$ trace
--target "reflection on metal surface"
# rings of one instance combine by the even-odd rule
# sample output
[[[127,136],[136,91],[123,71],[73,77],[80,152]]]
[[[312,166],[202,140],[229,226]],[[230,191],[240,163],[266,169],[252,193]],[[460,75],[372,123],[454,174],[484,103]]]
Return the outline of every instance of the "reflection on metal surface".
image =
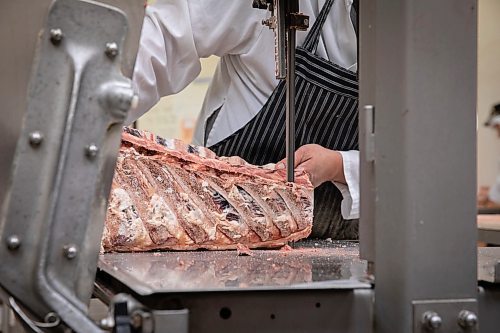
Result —
[[[296,243],[291,250],[253,250],[251,256],[238,256],[236,251],[157,252],[141,253],[109,253],[100,256],[99,268],[140,294],[144,295],[161,292],[266,289],[287,288],[291,289],[312,288],[349,288],[370,287],[366,283],[362,283],[366,273],[366,261],[360,260],[358,244],[350,242],[309,241]]]

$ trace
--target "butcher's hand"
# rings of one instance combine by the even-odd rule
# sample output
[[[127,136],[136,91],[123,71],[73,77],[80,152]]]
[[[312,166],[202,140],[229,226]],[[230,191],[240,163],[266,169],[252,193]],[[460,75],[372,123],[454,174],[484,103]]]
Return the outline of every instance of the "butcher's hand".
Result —
[[[300,147],[295,153],[295,159],[294,163],[296,171],[305,171],[310,177],[310,179],[314,187],[316,187],[327,181],[331,181],[346,184],[343,166],[343,159],[341,154],[337,151],[328,149],[316,144],[308,144]],[[276,169],[285,169],[286,158],[276,164]]]

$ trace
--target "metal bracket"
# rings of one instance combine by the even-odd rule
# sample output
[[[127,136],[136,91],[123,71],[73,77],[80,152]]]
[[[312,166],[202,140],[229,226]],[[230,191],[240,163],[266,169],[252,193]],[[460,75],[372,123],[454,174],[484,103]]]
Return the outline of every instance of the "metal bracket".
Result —
[[[365,141],[366,139],[365,146],[366,162],[375,162],[375,122],[374,124],[375,118],[375,109],[373,105],[366,105],[363,107],[365,114]]]
[[[422,300],[412,302],[413,308],[413,333],[444,332],[469,333],[478,332],[478,305],[476,299],[453,299],[451,300]]]
[[[287,46],[295,48],[295,43],[290,44],[290,37],[286,35],[289,30],[297,30],[306,31],[309,26],[309,16],[302,13],[298,12],[298,3],[293,5],[293,1],[275,0],[254,0],[253,5],[254,8],[267,9],[271,12],[271,17],[262,21],[262,23],[274,31],[275,35],[275,61],[276,65],[275,72],[277,79],[283,79],[287,77]]]
[[[0,270],[0,285],[26,308],[25,312],[37,320],[45,318],[49,313],[56,313],[62,324],[82,332],[100,331],[97,325],[87,317],[86,313],[92,290],[103,227],[107,201],[121,136],[121,127],[134,96],[130,79],[123,76],[121,69],[125,41],[128,31],[127,16],[119,9],[93,1],[71,0],[56,0],[51,6],[44,29],[40,34],[22,131],[17,145],[9,187],[0,219],[0,256],[4,269]]]

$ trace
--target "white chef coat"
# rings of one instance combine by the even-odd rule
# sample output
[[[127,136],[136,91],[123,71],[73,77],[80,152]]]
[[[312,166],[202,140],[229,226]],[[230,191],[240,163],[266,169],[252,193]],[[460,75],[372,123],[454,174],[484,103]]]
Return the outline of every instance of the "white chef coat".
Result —
[[[489,199],[497,204],[500,204],[500,161],[498,164],[498,170],[497,177],[495,182],[490,188],[488,195]],[[492,127],[500,125],[500,115],[497,115],[492,117],[489,121],[489,126],[493,126]]]
[[[490,188],[488,195],[489,199],[497,204],[500,204],[500,163],[498,163],[498,175],[495,182]]]
[[[147,7],[133,80],[139,99],[138,107],[130,112],[128,122],[132,122],[152,107],[161,97],[179,92],[197,77],[201,69],[200,59],[214,55],[221,57],[203,104],[194,135],[193,144],[203,145],[206,119],[216,110],[220,109],[207,140],[207,146],[217,143],[240,129],[258,113],[278,83],[275,77],[274,50],[274,32],[261,24],[262,20],[270,16],[270,11],[252,8],[252,0],[158,0],[154,5]],[[336,0],[324,25],[317,54],[355,72],[357,65],[357,53],[356,36],[350,17],[350,12],[353,0]],[[359,151],[342,152],[347,185],[336,184],[344,197],[341,208],[343,217],[347,219],[357,218],[359,214]],[[312,25],[326,0],[299,1],[300,11],[309,16]],[[307,32],[298,31],[297,36],[297,45],[302,45]]]

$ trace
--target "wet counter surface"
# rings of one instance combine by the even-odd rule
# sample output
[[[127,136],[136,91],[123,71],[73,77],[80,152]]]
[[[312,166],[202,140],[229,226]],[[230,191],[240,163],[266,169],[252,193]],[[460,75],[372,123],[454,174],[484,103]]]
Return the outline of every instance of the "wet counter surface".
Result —
[[[318,240],[308,240],[291,244],[292,248],[286,248],[270,250],[251,250],[249,255],[239,255],[237,251],[189,251],[133,253],[108,253],[100,256],[98,266],[100,271],[121,282],[140,295],[148,295],[156,293],[183,292],[295,289],[345,289],[368,288],[372,286],[365,280],[367,265],[366,261],[359,259],[359,247],[357,242]]]

